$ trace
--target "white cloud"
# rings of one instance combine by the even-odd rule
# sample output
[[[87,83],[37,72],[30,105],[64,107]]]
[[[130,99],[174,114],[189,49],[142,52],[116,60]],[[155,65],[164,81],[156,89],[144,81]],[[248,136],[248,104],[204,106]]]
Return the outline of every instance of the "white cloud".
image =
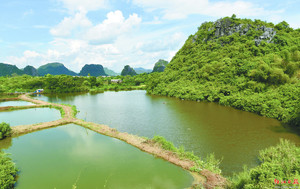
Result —
[[[107,14],[107,18],[101,23],[92,27],[86,32],[85,37],[89,41],[94,44],[101,43],[110,43],[114,40],[120,35],[122,35],[130,31],[133,27],[138,25],[140,24],[142,19],[136,14],[134,14],[130,15],[127,19],[125,19],[121,11],[117,10],[118,11],[110,12]]]
[[[101,8],[105,8],[108,7],[108,1],[106,0],[56,0],[59,2],[63,4],[64,8],[65,8],[72,12],[79,10],[87,10],[85,11],[97,10]]]
[[[65,17],[59,24],[50,30],[50,33],[55,36],[65,36],[63,37],[69,36],[71,35],[73,30],[76,29],[80,29],[91,26],[92,24],[88,18],[86,16],[86,11],[82,9],[74,15],[69,17]]]
[[[181,19],[185,18],[189,15],[196,14],[211,16],[218,17],[227,16],[231,16],[233,13],[239,16],[261,16],[266,14],[275,13],[279,13],[284,10],[272,11],[268,11],[263,8],[253,4],[253,3],[246,1],[239,0],[232,2],[228,1],[224,1],[212,2],[208,0],[163,0],[165,1],[157,0],[151,0],[153,1],[145,0],[133,0],[133,3],[144,8],[148,11],[161,10],[163,15],[163,18],[168,19]]]

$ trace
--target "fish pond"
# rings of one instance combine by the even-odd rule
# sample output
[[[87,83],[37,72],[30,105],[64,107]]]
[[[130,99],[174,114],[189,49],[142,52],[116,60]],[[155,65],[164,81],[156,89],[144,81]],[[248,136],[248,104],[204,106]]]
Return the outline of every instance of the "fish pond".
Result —
[[[279,142],[280,138],[288,139],[293,142],[300,144],[300,137],[285,127],[277,120],[264,117],[251,113],[242,111],[212,103],[190,101],[186,101],[173,98],[157,96],[147,95],[145,91],[122,91],[120,92],[107,92],[96,94],[59,94],[35,97],[35,98],[50,102],[71,104],[76,105],[79,112],[77,117],[84,120],[107,125],[120,131],[141,136],[152,137],[156,135],[160,135],[173,142],[177,147],[182,145],[187,150],[193,152],[201,157],[206,157],[207,154],[214,153],[217,158],[222,159],[221,168],[224,175],[230,175],[234,172],[243,171],[243,165],[250,167],[254,167],[259,163],[257,157],[259,150],[275,145]]]
[[[9,106],[21,106],[34,105],[33,103],[24,101],[5,101],[1,102],[0,100],[0,107]]]
[[[21,189],[26,189],[81,188],[122,188],[126,189],[143,188],[185,188],[190,186],[193,182],[193,178],[190,173],[164,160],[155,157],[119,140],[102,135],[73,124],[57,127],[32,133],[15,138],[10,138],[0,141],[0,147],[6,152],[10,153],[13,160],[17,165],[20,170],[19,176],[16,188]]]
[[[10,111],[0,112],[0,123],[5,122],[10,124],[10,126],[24,125],[37,124],[35,123],[47,122],[57,120],[61,118],[61,116],[60,111],[53,108],[32,108],[30,109],[26,109]]]

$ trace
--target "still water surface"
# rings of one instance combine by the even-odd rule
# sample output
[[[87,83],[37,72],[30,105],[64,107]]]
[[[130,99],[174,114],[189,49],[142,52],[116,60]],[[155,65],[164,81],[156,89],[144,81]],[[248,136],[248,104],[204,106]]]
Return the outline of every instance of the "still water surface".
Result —
[[[115,189],[122,188],[126,189],[153,188],[185,188],[191,185],[193,178],[188,172],[168,162],[143,152],[136,148],[119,140],[102,135],[73,124],[67,125],[31,133],[17,138],[10,138],[0,141],[0,148],[5,149],[4,151],[12,154],[12,158],[20,170],[20,176],[17,183],[17,189],[36,189],[71,188],[75,185],[79,188],[108,188]]]
[[[155,96],[147,95],[145,91],[123,91],[121,92],[106,92],[94,95],[88,94],[66,95],[66,94],[43,96],[35,97],[39,99],[51,102],[65,103],[75,105],[80,112],[77,117],[85,120],[108,125],[121,131],[141,136],[152,137],[155,135],[160,135],[171,141],[177,146],[183,145],[187,150],[192,151],[199,156],[204,157],[210,153],[214,153],[217,158],[223,158],[221,168],[224,175],[231,175],[233,172],[242,171],[244,163],[249,167],[255,167],[258,163],[257,157],[258,151],[265,148],[278,143],[280,138],[288,139],[300,145],[300,137],[284,128],[279,121],[261,116],[212,103],[185,101],[173,98]]]
[[[0,102],[0,107],[7,106],[21,106],[34,105],[33,103],[24,101],[3,101],[5,102]]]
[[[5,122],[10,124],[10,126],[25,125],[34,124],[43,122],[47,122],[57,120],[61,118],[61,115],[59,110],[47,108],[33,108],[31,109],[16,110],[12,111],[0,112],[0,123]]]

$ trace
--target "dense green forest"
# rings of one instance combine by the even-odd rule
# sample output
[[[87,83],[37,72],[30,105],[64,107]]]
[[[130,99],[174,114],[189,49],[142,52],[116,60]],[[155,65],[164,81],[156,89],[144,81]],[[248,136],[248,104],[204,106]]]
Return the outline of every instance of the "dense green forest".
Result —
[[[145,83],[148,79],[149,75],[144,73],[133,77],[131,76],[100,77],[96,77],[92,76],[88,77],[81,77],[65,75],[48,75],[41,77],[35,77],[26,75],[18,76],[14,76],[0,77],[0,94],[3,94],[19,92],[33,92],[37,89],[41,88],[45,90],[45,93],[59,93],[82,92],[101,92],[105,90],[123,90],[140,89],[144,89]],[[110,81],[114,79],[118,79],[123,81],[120,83],[114,83]]]
[[[276,25],[258,20],[239,19],[234,16],[227,17],[214,22],[206,22],[201,25],[195,35],[191,35],[182,47],[167,66],[163,74],[152,74],[147,86],[147,93],[162,95],[184,99],[215,102],[228,106],[262,115],[300,126],[299,118],[300,116],[300,84],[299,80],[300,76],[300,29],[293,29],[284,21]]]

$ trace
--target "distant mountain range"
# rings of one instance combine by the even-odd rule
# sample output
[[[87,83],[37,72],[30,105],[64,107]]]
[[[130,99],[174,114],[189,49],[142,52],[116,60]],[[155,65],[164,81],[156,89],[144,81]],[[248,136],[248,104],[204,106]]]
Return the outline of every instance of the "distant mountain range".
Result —
[[[106,68],[99,64],[87,64],[81,69],[80,73],[77,73],[65,67],[62,63],[55,62],[53,63],[49,63],[41,66],[37,69],[32,66],[29,65],[22,69],[19,69],[17,66],[9,64],[4,63],[0,63],[0,76],[10,76],[14,74],[19,75],[28,74],[26,75],[37,76],[43,76],[48,74],[55,75],[65,75],[78,76],[76,75],[83,76],[113,76],[122,75],[119,73],[117,73],[110,69]],[[151,69],[147,69],[139,67],[140,68],[134,68],[134,69],[127,65],[127,66],[124,67],[122,76],[123,75],[134,75],[144,73],[151,73],[152,71]],[[155,65],[153,69],[153,72],[162,72],[167,64],[168,64],[168,62],[163,60],[159,60]]]
[[[138,74],[147,73],[151,73],[152,71],[152,69],[145,69],[140,67],[138,68],[134,68],[135,72]]]

